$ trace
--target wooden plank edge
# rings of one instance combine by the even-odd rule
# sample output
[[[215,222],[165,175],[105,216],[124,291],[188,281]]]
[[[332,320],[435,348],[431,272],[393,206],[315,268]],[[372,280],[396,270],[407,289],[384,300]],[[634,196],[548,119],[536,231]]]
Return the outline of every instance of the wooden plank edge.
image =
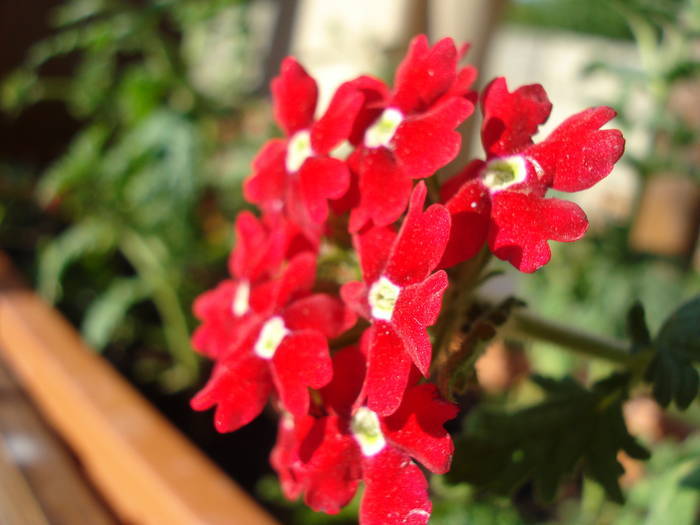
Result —
[[[44,415],[63,437],[79,458],[98,489],[117,515],[126,522],[149,525],[198,525],[203,524],[254,525],[273,525],[278,523],[210,461],[159,413],[101,357],[93,352],[64,318],[35,294],[20,285],[6,257],[0,254],[0,351]]]
[[[9,456],[24,477],[44,513],[52,525],[70,525],[87,522],[91,525],[117,525],[116,518],[106,504],[95,493],[95,488],[86,477],[84,472],[61,440],[47,424],[5,365],[4,361],[0,358],[0,440],[4,445]],[[5,524],[5,516],[0,508],[0,523]],[[0,507],[3,499],[0,493]]]

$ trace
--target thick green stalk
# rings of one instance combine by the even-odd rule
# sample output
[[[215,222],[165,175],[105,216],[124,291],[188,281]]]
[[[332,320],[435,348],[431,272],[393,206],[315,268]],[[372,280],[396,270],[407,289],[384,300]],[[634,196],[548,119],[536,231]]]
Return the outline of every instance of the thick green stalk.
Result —
[[[512,314],[510,323],[506,326],[506,335],[518,336],[548,342],[578,354],[609,361],[630,366],[636,361],[637,356],[629,353],[627,345],[620,341],[602,337],[577,330],[559,323],[543,319],[525,310],[517,310]]]

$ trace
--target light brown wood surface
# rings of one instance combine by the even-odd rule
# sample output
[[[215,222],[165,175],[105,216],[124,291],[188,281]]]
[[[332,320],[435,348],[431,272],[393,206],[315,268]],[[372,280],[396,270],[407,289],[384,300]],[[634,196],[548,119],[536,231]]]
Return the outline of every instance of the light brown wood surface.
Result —
[[[0,359],[0,487],[0,524],[7,525],[49,524],[54,525],[73,525],[83,523],[94,525],[112,525],[116,523],[115,518],[96,495],[81,471],[80,467],[61,441],[42,420],[17,383],[3,366]]]
[[[79,458],[97,488],[120,519],[128,523],[162,525],[195,524],[272,525],[276,522],[170,424],[127,382],[105,361],[89,349],[65,319],[33,293],[19,284],[6,257],[0,256],[0,349],[2,355],[47,419],[63,437]]]

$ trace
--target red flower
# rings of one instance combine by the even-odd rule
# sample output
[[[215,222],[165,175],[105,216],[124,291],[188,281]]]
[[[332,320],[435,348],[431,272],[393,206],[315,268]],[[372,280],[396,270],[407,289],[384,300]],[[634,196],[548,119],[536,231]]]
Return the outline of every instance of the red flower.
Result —
[[[471,114],[474,105],[468,100],[470,87],[476,75],[475,68],[467,67],[457,71],[459,54],[451,38],[442,39],[431,48],[424,34],[413,39],[407,55],[396,72],[394,91],[390,94],[378,85],[371,88],[374,93],[383,94],[384,101],[375,101],[370,108],[374,119],[358,140],[359,146],[347,161],[359,178],[359,204],[352,212],[350,220],[350,232],[358,232],[370,219],[375,225],[384,226],[394,222],[404,211],[411,191],[412,179],[427,177],[456,157],[461,144],[461,136],[454,129]],[[368,89],[366,77],[361,84]]]
[[[333,150],[343,145],[352,132],[355,119],[364,101],[363,93],[350,83],[342,84],[335,94],[325,114],[318,120],[314,121],[317,98],[317,87],[315,82],[291,56],[283,60],[280,75],[273,80],[272,87],[276,120],[285,132],[288,138],[271,140],[264,146],[253,163],[253,173],[244,186],[244,193],[247,200],[260,206],[267,213],[283,211],[312,238],[318,235],[319,227],[328,217],[328,199],[338,199],[347,191],[349,183],[349,173],[345,162],[333,156]]]
[[[427,377],[431,359],[431,344],[426,328],[434,323],[440,311],[442,295],[448,283],[444,270],[431,274],[441,258],[449,236],[450,224],[449,212],[441,205],[433,205],[423,212],[426,191],[425,183],[420,182],[412,193],[408,212],[398,234],[388,227],[375,227],[355,236],[355,243],[360,259],[364,282],[349,282],[342,287],[341,294],[347,305],[371,321],[368,338],[368,370],[364,390],[369,408],[382,415],[389,415],[398,408],[407,385],[412,363]]]
[[[191,406],[197,410],[204,410],[216,405],[215,426],[221,432],[233,431],[249,422],[259,414],[272,393],[276,392],[287,411],[299,415],[308,412],[309,400],[308,388],[321,388],[331,380],[332,372],[327,339],[337,336],[353,324],[355,318],[338,300],[324,294],[307,295],[313,282],[315,271],[314,255],[305,252],[291,260],[280,278],[257,286],[252,292],[250,299],[251,314],[247,322],[236,327],[237,333],[225,355],[220,355],[208,384],[192,399]]]
[[[192,338],[193,347],[208,357],[215,358],[226,351],[236,339],[238,324],[249,318],[251,289],[277,272],[285,256],[293,254],[289,249],[295,238],[294,232],[286,221],[279,220],[273,227],[266,226],[251,213],[244,211],[238,215],[235,226],[236,238],[236,245],[229,258],[229,273],[234,278],[222,281],[215,289],[204,292],[195,301],[193,308],[196,317],[202,321]]]
[[[413,460],[417,460],[434,473],[444,473],[449,469],[454,445],[443,424],[457,415],[457,407],[440,399],[434,384],[423,384],[409,388],[399,409],[392,416],[382,417],[364,406],[358,406],[353,397],[358,394],[363,373],[364,357],[355,347],[340,350],[334,357],[334,380],[321,393],[327,414],[321,417],[283,418],[281,433],[271,459],[283,482],[286,496],[295,497],[303,493],[307,504],[315,510],[336,514],[353,496],[361,479],[366,485],[360,512],[360,524],[365,525],[426,524],[430,516],[431,508],[425,477]]]
[[[551,256],[548,240],[570,242],[581,238],[589,225],[584,213],[574,202],[553,198],[544,198],[548,188],[570,192],[586,189],[608,175],[624,151],[624,140],[619,130],[599,130],[603,125],[615,116],[615,111],[607,107],[590,108],[567,119],[544,142],[534,145],[531,137],[549,116],[551,105],[543,88],[539,85],[524,86],[510,94],[503,78],[497,78],[486,88],[482,100],[484,119],[481,135],[488,161],[476,160],[467,165],[463,172],[447,182],[441,191],[453,221],[453,230],[441,266],[448,267],[474,256],[485,242],[496,256],[508,261],[522,272],[533,272],[548,262]]]

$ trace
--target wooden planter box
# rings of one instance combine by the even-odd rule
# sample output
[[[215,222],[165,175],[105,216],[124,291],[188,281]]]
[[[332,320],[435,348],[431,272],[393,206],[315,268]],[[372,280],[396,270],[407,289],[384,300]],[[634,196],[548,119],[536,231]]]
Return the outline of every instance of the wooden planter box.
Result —
[[[76,332],[63,317],[20,283],[7,258],[0,254],[0,356],[19,379],[43,415],[71,448],[107,505],[120,521],[136,524],[171,525],[186,524],[273,525],[277,522],[184,437],[102,358],[85,345]]]

